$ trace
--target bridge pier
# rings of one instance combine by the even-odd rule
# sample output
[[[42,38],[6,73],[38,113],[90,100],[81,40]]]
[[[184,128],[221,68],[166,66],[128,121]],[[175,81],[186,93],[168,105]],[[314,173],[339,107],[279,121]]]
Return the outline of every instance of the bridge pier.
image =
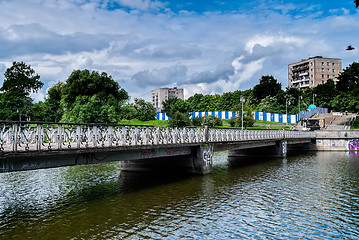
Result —
[[[287,155],[287,141],[285,140],[278,140],[270,146],[267,146],[255,148],[250,148],[235,150],[231,150],[228,152],[228,156],[231,157],[254,157],[258,156],[275,157],[286,157]]]
[[[140,172],[181,172],[186,173],[199,174],[203,175],[211,172],[212,168],[213,160],[213,144],[205,144],[197,146],[191,147],[191,152],[187,155],[173,156],[169,156],[158,158],[151,158],[136,160],[129,160],[121,161],[121,170],[125,171]]]

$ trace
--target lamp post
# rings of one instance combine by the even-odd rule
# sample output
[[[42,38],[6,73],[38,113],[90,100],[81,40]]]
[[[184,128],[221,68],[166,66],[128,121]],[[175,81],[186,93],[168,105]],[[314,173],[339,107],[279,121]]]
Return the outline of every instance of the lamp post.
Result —
[[[243,105],[245,101],[245,99],[246,98],[242,97],[240,98],[240,102],[242,102],[242,109],[241,113],[242,123],[242,131],[243,129],[243,116],[244,118],[243,109]]]
[[[318,94],[313,94],[313,105],[316,105],[314,103],[316,102],[314,100],[317,95]]]
[[[286,125],[288,125],[288,110],[287,112],[288,108],[288,105],[290,105],[290,100],[289,102],[286,98],[286,119],[287,117],[286,121]]]

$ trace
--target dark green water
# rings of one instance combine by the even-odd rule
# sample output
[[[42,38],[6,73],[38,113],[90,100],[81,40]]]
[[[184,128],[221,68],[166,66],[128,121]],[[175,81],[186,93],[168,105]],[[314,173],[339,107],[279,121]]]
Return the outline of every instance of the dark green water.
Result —
[[[226,153],[217,153],[213,174],[202,176],[165,176],[158,174],[132,174],[121,172],[118,163],[102,164],[0,174],[0,239],[359,239],[359,156],[349,154],[345,152],[317,152],[259,163],[228,170]]]

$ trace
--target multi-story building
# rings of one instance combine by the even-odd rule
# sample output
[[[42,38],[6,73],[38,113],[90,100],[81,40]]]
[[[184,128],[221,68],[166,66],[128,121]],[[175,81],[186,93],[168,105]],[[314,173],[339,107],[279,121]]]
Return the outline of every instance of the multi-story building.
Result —
[[[324,58],[321,56],[317,56],[315,57],[311,57],[307,59],[304,59],[299,62],[293,63],[288,65],[288,86],[303,89],[310,87],[314,87],[320,84],[325,83],[328,79],[332,79],[335,83],[339,80],[337,78],[341,71],[341,59],[335,58]]]
[[[163,107],[162,102],[170,98],[175,97],[179,98],[183,100],[184,100],[184,90],[176,87],[173,88],[161,88],[153,90],[152,91],[152,101],[153,105],[156,109],[156,111],[160,112],[162,108]]]

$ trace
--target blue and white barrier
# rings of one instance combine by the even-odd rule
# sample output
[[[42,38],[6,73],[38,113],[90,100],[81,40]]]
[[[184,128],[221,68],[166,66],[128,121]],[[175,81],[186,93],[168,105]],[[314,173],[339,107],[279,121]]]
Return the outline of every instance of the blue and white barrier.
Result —
[[[308,111],[302,111],[296,115],[284,114],[269,113],[263,112],[254,112],[253,116],[255,120],[262,120],[271,122],[288,123],[295,123],[299,121],[304,118],[309,118],[314,115],[316,114],[323,113],[328,113],[328,109],[326,108],[321,108],[317,107]],[[207,112],[194,112],[190,113],[190,118],[200,117],[212,115],[216,116],[222,119],[229,119],[235,116],[236,116],[236,112],[232,111],[209,111]],[[171,119],[164,113],[157,112],[157,120],[166,120]]]

